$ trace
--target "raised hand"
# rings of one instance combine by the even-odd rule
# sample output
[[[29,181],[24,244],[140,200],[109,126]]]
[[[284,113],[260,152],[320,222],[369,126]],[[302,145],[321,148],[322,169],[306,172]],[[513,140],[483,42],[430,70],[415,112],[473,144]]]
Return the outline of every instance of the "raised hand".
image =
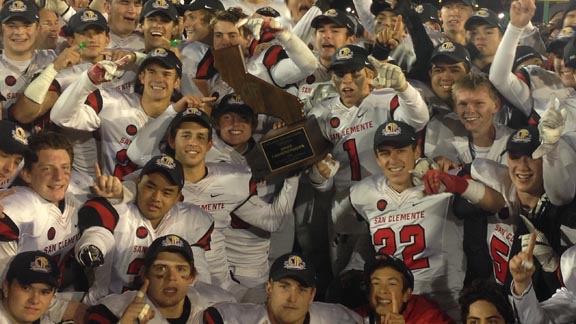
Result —
[[[403,316],[403,315],[400,314],[400,305],[398,305],[398,303],[396,295],[392,290],[388,290],[391,296],[392,310],[385,315],[380,317],[380,323],[383,324],[405,324],[405,320]]]
[[[126,55],[118,60],[114,61],[110,61],[106,60],[96,63],[88,72],[88,76],[92,82],[96,85],[113,80],[115,78],[121,77],[124,73],[124,71],[118,69],[132,60],[131,55]]]
[[[244,26],[250,31],[256,40],[259,40],[261,35],[268,32],[275,33],[286,30],[286,28],[279,22],[269,17],[264,17],[262,18],[255,18],[243,19],[239,21],[236,25],[237,28]]]
[[[522,28],[526,26],[530,21],[533,17],[536,10],[535,0],[516,0],[512,1],[510,9],[510,22],[514,27]]]
[[[126,324],[133,324],[136,322],[140,324],[144,324],[151,320],[155,316],[154,311],[150,309],[150,305],[145,302],[145,298],[149,283],[149,279],[144,279],[144,283],[136,295],[132,303],[127,307],[122,316],[119,323]]]
[[[509,262],[509,270],[512,276],[514,284],[514,293],[518,295],[522,294],[531,283],[532,274],[534,273],[535,269],[533,262],[533,255],[534,249],[536,242],[536,234],[534,231],[529,237],[529,241],[528,246],[512,258]]]
[[[403,40],[406,34],[405,26],[402,19],[402,15],[397,15],[395,24],[393,28],[384,28],[377,34],[376,39],[380,44],[393,50],[398,47]]]
[[[95,171],[94,185],[90,188],[92,193],[100,197],[107,198],[107,199],[116,198],[123,199],[123,187],[120,179],[114,176],[108,175],[102,173],[98,163],[96,161],[94,165]]]
[[[400,67],[389,63],[385,63],[378,60],[371,55],[367,58],[376,70],[378,74],[376,78],[372,81],[372,85],[376,87],[391,88],[398,92],[404,92],[408,86],[408,83],[404,74]]]
[[[336,174],[338,170],[340,165],[339,161],[335,160],[333,160],[332,156],[329,152],[325,158],[317,163],[316,164],[319,173],[323,178],[327,179],[331,178]]]

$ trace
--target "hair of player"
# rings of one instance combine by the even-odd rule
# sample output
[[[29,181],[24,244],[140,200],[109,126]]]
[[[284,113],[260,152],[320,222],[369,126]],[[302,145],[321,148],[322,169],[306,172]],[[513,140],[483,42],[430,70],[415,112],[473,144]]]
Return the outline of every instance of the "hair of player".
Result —
[[[176,152],[175,151],[169,144],[169,140],[171,140],[175,142],[177,132],[181,127],[182,123],[187,122],[194,122],[198,124],[198,125],[202,125],[194,121],[182,121],[175,127],[171,128],[160,142],[159,144],[159,148],[161,152],[172,156],[175,156]],[[212,132],[208,131],[208,141],[212,141]]]
[[[376,260],[374,264],[374,267],[371,272],[367,273],[366,271],[364,274],[364,281],[367,288],[367,292],[370,293],[372,290],[371,277],[373,273],[380,269],[390,268],[391,269],[402,274],[402,291],[405,292],[409,289],[408,284],[408,280],[409,280],[404,273],[403,273],[384,261],[380,261]]]
[[[64,150],[68,153],[71,163],[74,159],[73,147],[71,143],[65,135],[51,131],[43,131],[31,135],[28,139],[28,147],[30,152],[26,154],[24,161],[25,161],[24,168],[30,171],[32,164],[38,161],[38,152],[42,150],[48,149],[52,149],[56,150],[60,149]]]
[[[515,324],[515,319],[514,312],[510,304],[506,295],[502,291],[501,287],[497,284],[495,282],[483,279],[476,279],[462,290],[458,300],[461,310],[461,320],[464,324],[469,314],[470,305],[478,301],[485,301],[491,303],[496,308],[498,312],[504,319],[506,324]]]
[[[474,73],[469,73],[457,80],[456,80],[452,86],[452,98],[455,103],[457,102],[457,95],[460,90],[468,90],[473,91],[482,87],[484,87],[488,92],[491,99],[496,103],[500,102],[499,96],[496,90],[492,84],[489,80],[487,75],[482,73],[478,74]]]
[[[210,26],[213,31],[215,24],[221,21],[229,22],[235,25],[242,19],[248,18],[248,15],[245,14],[241,8],[235,7],[231,7],[225,10],[218,11],[210,21]],[[245,27],[240,27],[239,30],[240,33],[243,37],[249,33]]]

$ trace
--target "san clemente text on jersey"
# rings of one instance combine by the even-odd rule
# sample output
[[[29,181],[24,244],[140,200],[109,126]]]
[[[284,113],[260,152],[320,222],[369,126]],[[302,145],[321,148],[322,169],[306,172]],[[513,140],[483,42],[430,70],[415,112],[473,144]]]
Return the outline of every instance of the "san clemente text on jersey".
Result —
[[[130,145],[132,141],[133,140],[124,137],[123,136],[119,142],[121,144],[126,145]]]
[[[504,236],[506,240],[510,242],[512,245],[513,241],[513,233],[511,233],[506,229],[502,227],[498,224],[496,224],[495,229],[495,231],[499,233],[503,236]]]
[[[220,210],[225,208],[225,204],[223,203],[214,203],[210,204],[206,204],[200,205],[198,206],[205,211],[211,212]]]
[[[416,211],[418,212],[413,212],[397,214],[393,215],[385,216],[379,216],[374,218],[374,224],[378,224],[388,222],[392,222],[405,221],[416,220],[421,219],[425,217],[424,212],[425,211]]]
[[[57,243],[51,244],[47,246],[44,248],[44,252],[48,254],[51,254],[57,251],[65,248],[71,245],[74,245],[81,235],[81,233],[79,233],[71,237],[67,238]]]
[[[348,127],[344,129],[339,133],[334,133],[330,134],[330,138],[331,140],[335,140],[341,137],[347,136],[359,132],[373,128],[373,121],[369,121],[349,127]]]
[[[133,246],[133,253],[144,254],[145,254],[148,248],[147,246],[142,246],[137,245]]]
[[[6,94],[6,97],[5,95],[6,100],[15,99],[19,97],[19,93],[15,92],[10,92]]]

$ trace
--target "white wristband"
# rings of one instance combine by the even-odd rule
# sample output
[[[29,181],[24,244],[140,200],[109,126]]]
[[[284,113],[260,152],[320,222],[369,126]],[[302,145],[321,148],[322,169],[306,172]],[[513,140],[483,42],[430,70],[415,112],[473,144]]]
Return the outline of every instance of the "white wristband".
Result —
[[[467,180],[468,184],[468,185],[467,189],[460,196],[467,200],[472,204],[477,204],[481,201],[484,196],[486,190],[485,186],[473,180]]]
[[[24,91],[24,95],[29,99],[33,101],[38,104],[42,104],[46,96],[53,81],[58,73],[55,69],[53,63],[50,63],[39,76],[32,81]]]

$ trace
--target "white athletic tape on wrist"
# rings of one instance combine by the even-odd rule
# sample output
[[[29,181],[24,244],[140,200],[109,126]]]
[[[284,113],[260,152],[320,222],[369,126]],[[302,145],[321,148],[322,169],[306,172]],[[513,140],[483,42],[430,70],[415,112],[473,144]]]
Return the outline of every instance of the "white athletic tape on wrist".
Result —
[[[138,319],[142,321],[147,314],[150,308],[149,304],[145,304],[141,311],[140,312],[138,316]]]

